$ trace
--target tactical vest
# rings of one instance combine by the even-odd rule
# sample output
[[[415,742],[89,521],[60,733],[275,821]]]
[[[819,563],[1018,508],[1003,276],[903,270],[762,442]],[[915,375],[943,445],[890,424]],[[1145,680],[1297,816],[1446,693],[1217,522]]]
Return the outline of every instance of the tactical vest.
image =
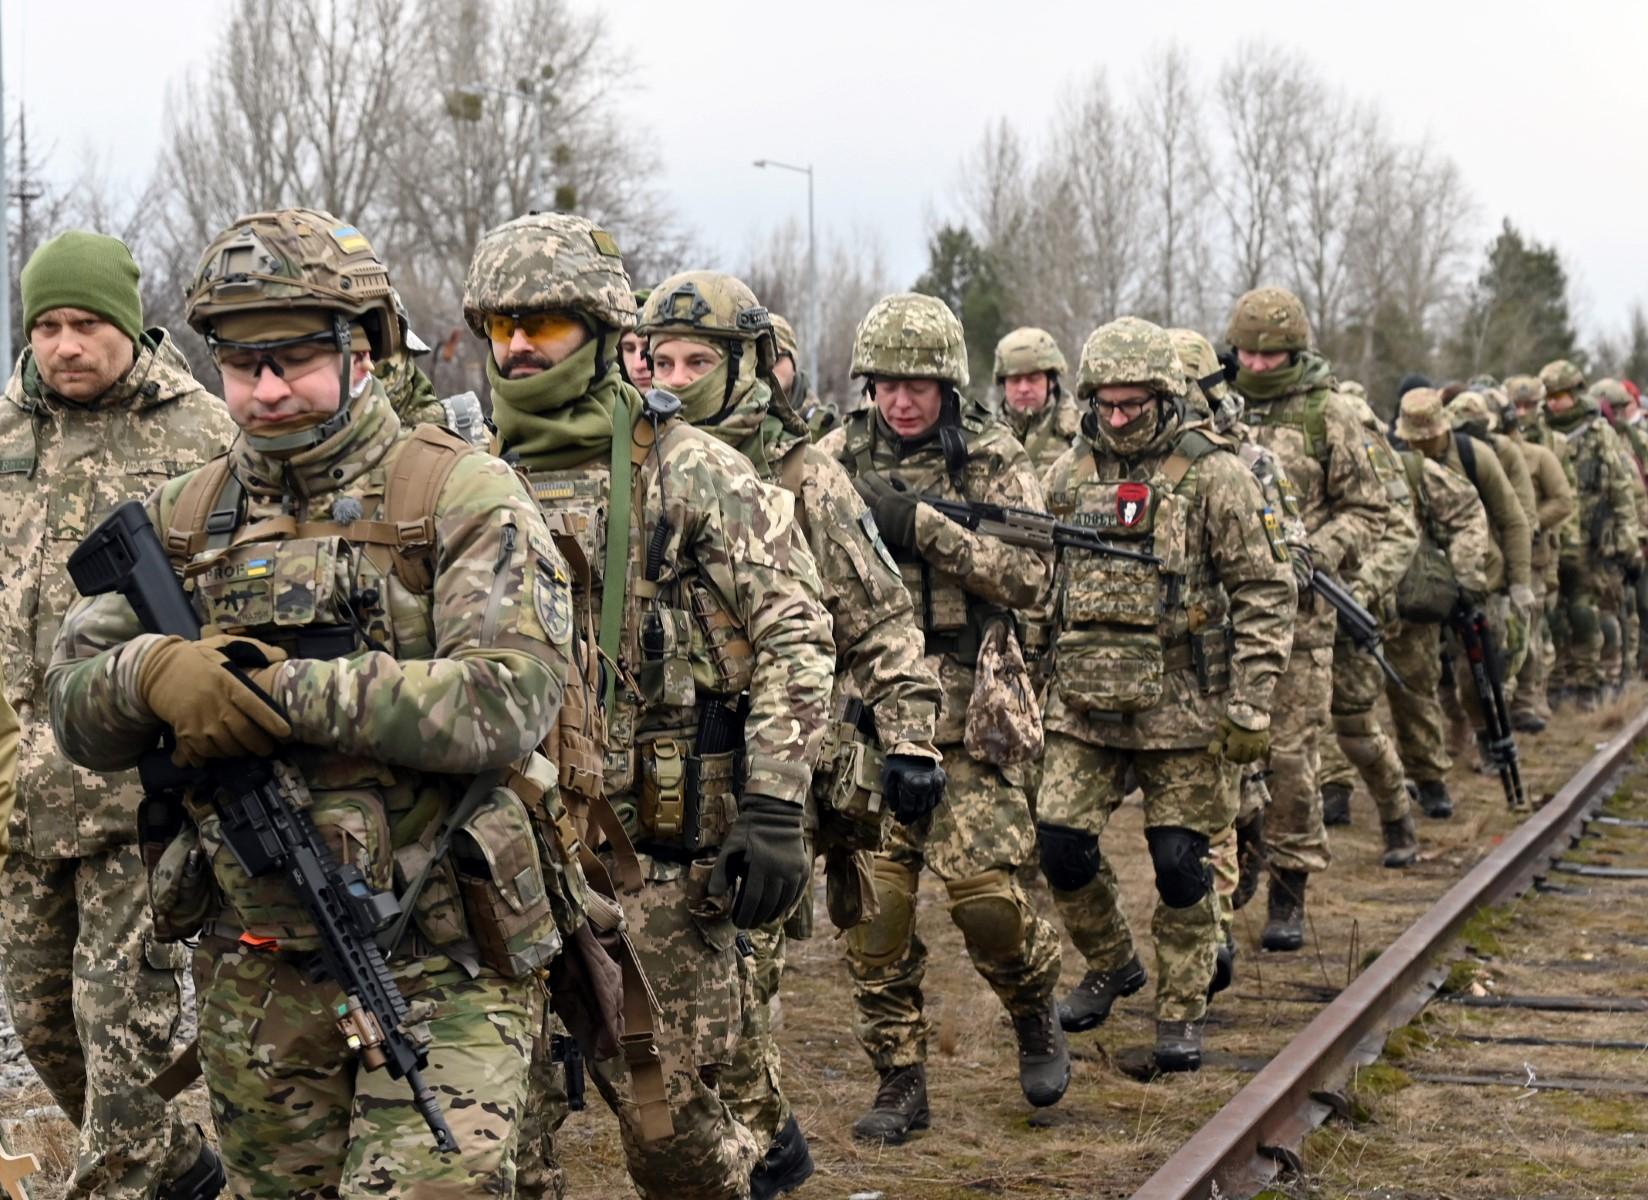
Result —
[[[1326,474],[1331,455],[1331,446],[1327,437],[1325,411],[1331,392],[1325,388],[1316,388],[1306,394],[1302,405],[1293,402],[1293,397],[1286,396],[1264,405],[1247,404],[1242,417],[1249,426],[1298,429],[1303,434],[1307,455],[1317,460]]]
[[[1170,454],[1158,462],[1144,481],[1127,478],[1123,464],[1088,453],[1076,458],[1067,475],[1050,481],[1049,508],[1061,520],[1091,528],[1117,544],[1156,555],[1158,565],[1067,549],[1055,589],[1057,632],[1054,643],[1053,683],[1066,705],[1095,719],[1120,721],[1161,704],[1169,672],[1194,672],[1196,686],[1204,695],[1222,692],[1229,686],[1232,639],[1228,597],[1218,580],[1204,526],[1194,518],[1199,492],[1196,462],[1212,453],[1231,450],[1228,444],[1194,428],[1180,434]]]
[[[1008,615],[1007,611],[967,592],[959,578],[933,565],[918,554],[894,548],[893,555],[911,595],[929,655],[949,655],[965,667],[975,667],[987,623]],[[977,501],[987,500],[989,485],[1008,465],[998,454],[980,448],[977,443],[988,428],[990,417],[970,405],[961,412],[959,437],[947,438],[942,430],[938,439],[944,457],[941,462],[898,463],[896,474],[912,492]],[[839,459],[856,478],[884,471],[875,461],[875,409],[870,408],[848,417],[844,447]]]

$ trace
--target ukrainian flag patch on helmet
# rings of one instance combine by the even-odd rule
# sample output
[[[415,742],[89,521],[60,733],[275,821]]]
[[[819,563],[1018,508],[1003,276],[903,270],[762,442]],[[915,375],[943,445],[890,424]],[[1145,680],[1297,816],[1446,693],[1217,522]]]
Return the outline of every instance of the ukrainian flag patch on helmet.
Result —
[[[330,235],[345,253],[352,253],[362,251],[371,252],[371,246],[365,237],[360,233],[356,227],[345,225],[330,230]]]

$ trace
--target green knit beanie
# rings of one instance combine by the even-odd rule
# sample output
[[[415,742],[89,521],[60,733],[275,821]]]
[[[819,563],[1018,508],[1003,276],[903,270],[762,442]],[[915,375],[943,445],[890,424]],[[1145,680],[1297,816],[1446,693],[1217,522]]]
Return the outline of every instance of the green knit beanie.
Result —
[[[20,279],[25,335],[43,313],[65,306],[98,313],[138,344],[142,331],[142,305],[139,289],[140,271],[125,243],[114,237],[72,229],[40,245],[23,268]]]

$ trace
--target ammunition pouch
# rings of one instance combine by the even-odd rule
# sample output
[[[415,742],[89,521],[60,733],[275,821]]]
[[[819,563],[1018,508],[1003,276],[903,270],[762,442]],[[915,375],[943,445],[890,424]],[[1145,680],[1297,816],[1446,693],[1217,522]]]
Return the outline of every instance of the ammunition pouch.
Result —
[[[640,785],[637,848],[650,855],[672,861],[687,861],[705,849],[718,846],[737,817],[737,797],[742,787],[742,747],[718,752],[698,752],[686,740],[665,734],[637,743]]]
[[[883,801],[882,776],[885,759],[880,749],[872,714],[859,698],[851,697],[843,700],[838,718],[828,726],[820,759],[821,769],[814,777],[812,793],[815,801],[818,828],[817,845],[820,853],[839,846],[847,850],[879,850],[885,841],[889,815]]]
[[[1439,624],[1447,620],[1457,600],[1459,591],[1458,583],[1446,553],[1427,536],[1422,536],[1417,550],[1396,590],[1396,605],[1398,616],[1404,621],[1426,624]]]
[[[198,935],[213,905],[212,881],[197,829],[188,818],[178,797],[170,794],[146,795],[138,810],[139,848],[146,870],[155,940],[175,943]]]

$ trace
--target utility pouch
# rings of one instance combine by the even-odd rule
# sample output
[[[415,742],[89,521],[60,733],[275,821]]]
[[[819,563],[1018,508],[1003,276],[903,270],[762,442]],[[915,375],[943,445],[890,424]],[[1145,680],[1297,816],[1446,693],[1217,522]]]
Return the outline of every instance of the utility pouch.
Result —
[[[679,841],[689,830],[697,832],[697,811],[689,812],[688,763],[691,748],[685,740],[669,737],[658,737],[637,746],[640,772],[640,799],[639,826],[643,837],[663,841]]]
[[[213,902],[211,876],[206,856],[201,847],[198,829],[187,818],[178,799],[170,795],[146,796],[138,810],[140,849],[146,868],[155,940],[174,943],[197,935],[203,926]]]
[[[851,850],[843,846],[832,846],[825,853],[826,909],[833,925],[844,931],[874,919],[879,914],[879,903],[873,879],[873,862],[869,851]]]
[[[843,846],[849,849],[880,850],[886,836],[888,813],[883,801],[882,774],[885,760],[879,746],[872,714],[857,697],[846,697],[836,720],[828,727],[821,760],[827,767],[815,776],[813,792],[817,808],[820,847]]]
[[[1422,536],[1417,550],[1396,590],[1397,614],[1405,621],[1414,623],[1439,624],[1447,619],[1456,602],[1459,590],[1458,583],[1446,553],[1427,536]]]
[[[493,789],[454,834],[451,845],[451,859],[470,930],[484,964],[508,978],[520,978],[545,965],[563,945],[548,894],[533,823],[524,802],[509,788],[500,786]]]
[[[1069,629],[1060,633],[1055,642],[1054,684],[1062,700],[1074,710],[1089,714],[1130,714],[1152,709],[1162,701],[1165,669],[1162,641],[1154,625],[1148,629],[1107,626]]]
[[[753,677],[754,651],[743,630],[710,590],[698,580],[687,585],[698,642],[692,661],[698,668],[698,683],[705,691],[722,696],[735,696],[747,690]]]
[[[647,608],[642,612],[640,643],[641,662],[635,676],[647,706],[690,707],[694,705],[696,696],[691,657],[693,630],[691,616],[687,611],[658,605]]]

